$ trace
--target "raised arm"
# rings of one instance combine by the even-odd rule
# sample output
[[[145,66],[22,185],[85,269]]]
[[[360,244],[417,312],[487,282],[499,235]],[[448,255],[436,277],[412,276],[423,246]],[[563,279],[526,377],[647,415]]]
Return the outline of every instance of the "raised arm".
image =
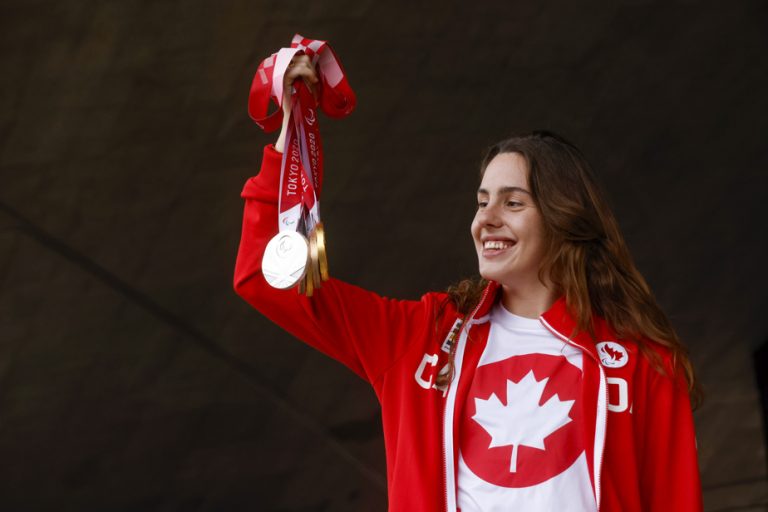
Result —
[[[432,335],[436,305],[435,294],[428,294],[420,301],[403,301],[384,298],[376,294],[332,278],[310,297],[299,294],[296,289],[280,290],[268,285],[261,273],[261,260],[266,244],[278,231],[277,199],[280,168],[282,156],[270,143],[264,150],[262,168],[258,175],[247,180],[242,193],[245,203],[241,240],[237,257],[234,279],[234,289],[241,297],[271,320],[310,345],[343,363],[372,384],[405,353],[412,341]]]

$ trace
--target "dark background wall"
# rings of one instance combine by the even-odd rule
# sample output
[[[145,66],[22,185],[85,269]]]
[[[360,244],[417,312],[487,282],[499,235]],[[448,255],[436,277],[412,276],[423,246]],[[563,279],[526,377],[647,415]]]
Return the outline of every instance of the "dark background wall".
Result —
[[[550,127],[582,146],[603,181],[637,261],[689,347],[707,393],[705,405],[695,413],[706,507],[710,511],[765,511],[768,498],[763,428],[750,354],[768,337],[765,215],[768,114],[768,11],[764,1],[628,1],[596,3],[557,1],[390,3],[378,2],[4,0],[0,13],[0,510],[167,510],[384,511],[386,506],[384,451],[376,397],[356,376],[273,327],[232,292],[231,280],[242,215],[241,186],[258,169],[263,145],[277,137],[260,132],[245,113],[250,80],[262,58],[288,44],[294,32],[330,41],[342,60],[360,102],[351,118],[321,124],[327,157],[324,205],[333,274],[390,296],[414,297],[473,273],[476,264],[469,236],[478,161],[485,146],[513,132]]]

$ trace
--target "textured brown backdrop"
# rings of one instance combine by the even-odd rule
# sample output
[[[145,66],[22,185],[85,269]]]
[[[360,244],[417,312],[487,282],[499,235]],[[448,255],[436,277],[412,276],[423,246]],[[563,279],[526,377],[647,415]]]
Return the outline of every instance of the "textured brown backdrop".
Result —
[[[342,121],[322,120],[327,166],[324,206],[333,274],[390,296],[415,297],[474,272],[475,259],[469,237],[478,162],[484,147],[512,132],[549,127],[575,141],[591,159],[606,188],[639,265],[690,348],[709,397],[696,416],[707,511],[764,511],[768,502],[764,441],[750,353],[768,337],[766,204],[768,109],[768,11],[763,1],[563,1],[448,2],[296,1],[4,0],[0,14],[0,510],[148,510],[385,511],[385,468],[379,414],[374,394],[356,376],[270,325],[232,292],[231,280],[240,227],[242,183],[257,171],[263,145],[276,137],[260,132],[245,113],[250,80],[260,60],[288,43],[294,32],[330,41],[340,56],[360,101],[354,115]]]

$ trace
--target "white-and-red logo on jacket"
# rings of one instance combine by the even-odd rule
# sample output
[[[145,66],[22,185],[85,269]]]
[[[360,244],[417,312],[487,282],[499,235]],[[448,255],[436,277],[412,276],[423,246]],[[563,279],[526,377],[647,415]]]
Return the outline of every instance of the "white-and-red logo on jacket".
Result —
[[[604,341],[596,344],[598,355],[603,366],[611,368],[620,368],[626,365],[629,359],[627,350],[621,345],[615,342],[609,341]]]

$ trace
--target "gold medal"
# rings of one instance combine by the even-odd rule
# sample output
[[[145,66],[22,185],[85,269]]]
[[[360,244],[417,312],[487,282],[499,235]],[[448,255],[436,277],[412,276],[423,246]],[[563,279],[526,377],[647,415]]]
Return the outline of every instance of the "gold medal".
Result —
[[[317,259],[321,281],[326,281],[330,278],[326,247],[326,243],[324,230],[322,222],[318,222],[315,228],[314,233],[315,242],[317,249]]]
[[[304,276],[299,283],[298,288],[298,292],[308,297],[312,296],[314,290],[314,286],[311,277],[311,273],[309,267],[310,263],[308,263],[305,275]]]
[[[309,255],[310,265],[307,271],[307,275],[310,276],[313,282],[314,288],[319,288],[321,285],[321,279],[319,263],[319,250],[317,242],[317,231],[316,229],[310,234],[309,241]]]
[[[314,283],[312,277],[312,273],[308,267],[305,277],[302,280],[302,284],[304,285],[304,289],[303,293],[308,297],[312,296],[315,288]]]

